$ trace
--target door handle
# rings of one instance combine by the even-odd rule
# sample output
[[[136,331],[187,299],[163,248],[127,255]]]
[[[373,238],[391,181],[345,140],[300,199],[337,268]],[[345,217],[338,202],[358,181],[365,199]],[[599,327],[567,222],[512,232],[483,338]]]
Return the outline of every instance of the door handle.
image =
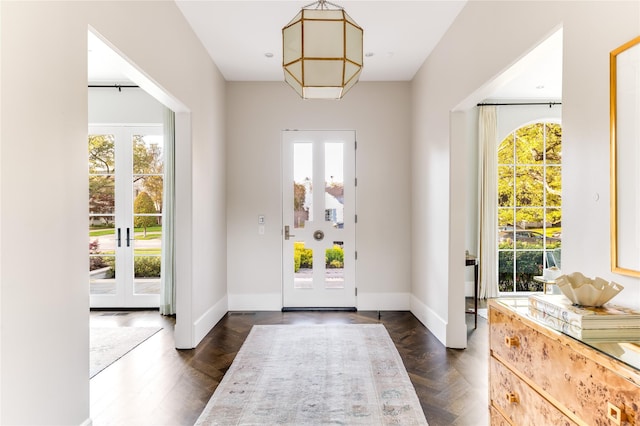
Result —
[[[287,225],[285,225],[284,230],[284,236],[285,240],[289,240],[291,237],[295,237],[295,235],[291,234],[290,233],[290,227]]]
[[[126,231],[126,239],[127,247],[130,247],[130,228],[127,228]]]
[[[118,228],[117,231],[117,246],[120,247],[121,245],[121,228]]]

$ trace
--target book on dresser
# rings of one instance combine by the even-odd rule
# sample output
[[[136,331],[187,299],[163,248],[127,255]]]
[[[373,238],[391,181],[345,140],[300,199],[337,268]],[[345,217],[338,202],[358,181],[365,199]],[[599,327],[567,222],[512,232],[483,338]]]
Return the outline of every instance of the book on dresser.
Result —
[[[540,295],[537,294],[528,296],[529,306],[550,316],[563,321],[575,327],[586,329],[640,328],[640,311],[611,304],[606,304],[600,307],[590,307],[573,305],[571,301],[563,295]]]
[[[543,323],[556,330],[578,339],[595,340],[604,340],[608,341],[613,340],[617,341],[621,340],[640,341],[640,327],[597,328],[589,328],[585,329],[550,315],[545,312],[536,309],[530,304],[528,314],[530,317]]]

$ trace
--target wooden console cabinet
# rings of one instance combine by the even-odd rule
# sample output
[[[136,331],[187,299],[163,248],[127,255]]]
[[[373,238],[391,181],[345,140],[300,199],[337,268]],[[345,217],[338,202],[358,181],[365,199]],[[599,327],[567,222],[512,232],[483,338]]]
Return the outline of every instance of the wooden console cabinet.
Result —
[[[490,417],[492,425],[554,425],[640,425],[640,358],[640,343],[620,342],[583,342],[563,334],[527,316],[527,298],[489,300],[490,350],[489,381],[490,403]]]

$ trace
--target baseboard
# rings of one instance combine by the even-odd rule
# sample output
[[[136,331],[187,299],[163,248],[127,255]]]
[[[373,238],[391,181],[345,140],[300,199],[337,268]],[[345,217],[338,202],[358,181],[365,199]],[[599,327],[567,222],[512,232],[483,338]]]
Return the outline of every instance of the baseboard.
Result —
[[[193,327],[193,339],[194,337],[193,347],[196,347],[197,345],[228,311],[228,301],[227,296],[225,296],[221,299],[194,322]]]
[[[410,310],[423,325],[442,343],[446,346],[447,336],[447,322],[431,309],[414,296],[412,294],[410,301],[411,305]]]
[[[283,307],[281,312],[357,312],[357,309],[354,307]]]
[[[278,293],[238,294],[228,294],[228,299],[229,303],[228,308],[229,311],[280,311],[282,308],[282,295],[279,291]]]
[[[358,310],[365,311],[406,311],[410,309],[411,303],[411,297],[410,293],[371,293],[359,291],[357,298],[357,304]]]

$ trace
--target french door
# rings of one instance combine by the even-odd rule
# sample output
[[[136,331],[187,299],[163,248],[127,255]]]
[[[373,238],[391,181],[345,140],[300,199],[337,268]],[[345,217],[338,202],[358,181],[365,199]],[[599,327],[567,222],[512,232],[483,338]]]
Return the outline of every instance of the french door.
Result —
[[[130,126],[96,127],[90,126],[89,131],[88,145],[89,151],[89,270],[90,306],[116,308],[159,307],[160,293],[163,187],[163,126],[151,126],[135,127]]]
[[[355,225],[356,221],[355,202],[355,131],[283,131],[283,306],[287,308],[356,308],[355,269]]]

